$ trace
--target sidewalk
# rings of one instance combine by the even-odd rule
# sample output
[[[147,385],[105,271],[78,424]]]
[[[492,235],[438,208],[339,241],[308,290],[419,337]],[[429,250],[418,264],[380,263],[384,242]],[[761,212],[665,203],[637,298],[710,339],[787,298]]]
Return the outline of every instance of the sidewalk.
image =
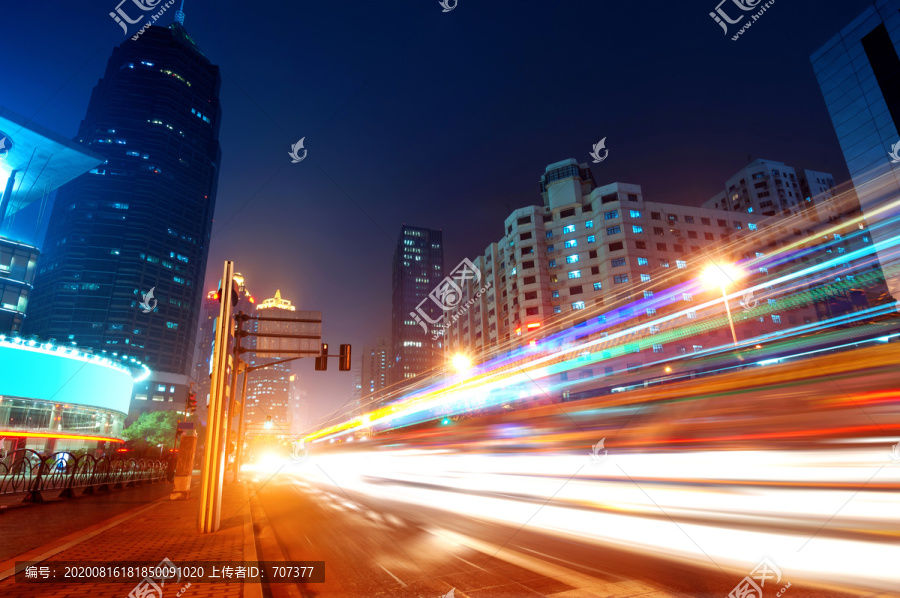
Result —
[[[196,530],[199,488],[195,483],[189,500],[169,501],[168,495],[19,555],[0,563],[0,597],[49,597],[58,598],[90,596],[100,598],[126,598],[135,587],[135,582],[85,583],[16,583],[13,574],[15,561],[40,561],[40,565],[51,565],[55,562],[79,563],[85,565],[104,565],[132,561],[152,561],[154,565],[166,558],[176,564],[203,561],[258,561],[249,505],[250,496],[246,484],[226,483],[224,487],[220,530],[214,534],[199,534]],[[194,583],[185,589],[183,584],[165,585],[164,598],[179,596],[186,598],[259,598],[263,594],[259,583]]]

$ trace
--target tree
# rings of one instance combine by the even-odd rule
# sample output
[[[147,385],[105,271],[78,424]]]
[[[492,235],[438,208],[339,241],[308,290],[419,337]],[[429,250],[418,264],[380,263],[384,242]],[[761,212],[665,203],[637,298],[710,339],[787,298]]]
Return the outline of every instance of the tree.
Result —
[[[175,434],[179,417],[178,413],[170,411],[158,411],[160,412],[145,413],[141,414],[138,419],[122,432],[125,438],[133,442],[135,448],[141,451],[157,447],[161,443],[166,450],[174,448]]]

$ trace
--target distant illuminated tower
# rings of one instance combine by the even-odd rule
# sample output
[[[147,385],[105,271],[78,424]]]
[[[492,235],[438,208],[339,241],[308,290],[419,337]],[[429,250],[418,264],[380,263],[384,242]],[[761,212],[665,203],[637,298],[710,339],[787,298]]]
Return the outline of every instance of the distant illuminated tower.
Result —
[[[272,422],[286,431],[290,431],[291,417],[291,367],[293,362],[275,364],[251,373],[248,385],[248,397],[246,405],[246,422],[251,423],[264,423],[270,415]],[[273,298],[266,299],[257,305],[253,315],[261,317],[291,319],[296,318],[296,309],[289,300],[283,299],[279,289]],[[256,338],[252,344],[245,342],[245,346],[253,346],[257,351],[248,355],[248,360],[251,366],[277,361],[280,357],[258,350],[266,347],[266,338]],[[248,326],[252,332],[263,333],[279,333],[284,331],[284,325],[277,322],[250,320]]]
[[[361,407],[363,412],[382,396],[383,392],[390,384],[391,349],[386,339],[380,338],[375,346],[367,346],[363,348],[361,363]]]
[[[442,363],[441,339],[431,340],[437,329],[424,330],[413,315],[420,303],[431,321],[436,321],[444,315],[442,309],[428,298],[429,293],[442,281],[444,274],[442,231],[403,225],[393,259],[392,328],[392,382],[400,382],[411,379]]]

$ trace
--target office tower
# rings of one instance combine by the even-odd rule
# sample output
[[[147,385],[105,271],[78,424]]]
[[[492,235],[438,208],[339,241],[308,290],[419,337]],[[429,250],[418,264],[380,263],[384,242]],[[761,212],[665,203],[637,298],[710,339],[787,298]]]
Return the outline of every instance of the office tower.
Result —
[[[252,345],[245,342],[245,346],[252,346],[255,350],[247,357],[250,367],[272,362],[272,366],[251,372],[248,384],[248,394],[245,410],[245,420],[249,423],[264,423],[269,420],[280,429],[289,432],[292,418],[292,362],[278,363],[283,358],[265,349],[274,350],[281,344],[279,340],[265,337],[254,338]],[[259,303],[251,315],[266,318],[295,319],[311,312],[297,312],[291,301],[282,298],[279,289],[274,296]],[[273,334],[286,334],[291,332],[290,327],[295,325],[270,321],[250,320],[246,326],[252,333]]]
[[[900,136],[900,87],[896,84],[900,71],[900,31],[898,17],[900,0],[879,0],[864,10],[858,17],[811,55],[811,62],[848,167],[859,202],[872,235],[891,296],[900,298],[900,252],[897,245],[900,232],[898,200],[900,196]]]
[[[448,354],[465,353],[476,363],[486,360],[493,352],[521,347],[536,339],[608,316],[609,323],[651,321],[670,312],[687,310],[689,320],[691,306],[703,302],[688,293],[665,305],[655,303],[655,295],[694,279],[711,263],[730,263],[762,257],[767,249],[752,250],[748,241],[762,234],[760,215],[645,201],[640,185],[619,183],[597,186],[586,164],[570,159],[547,166],[541,181],[543,205],[518,208],[504,221],[505,235],[472,261],[480,274],[480,281],[470,281],[463,290],[462,304],[475,301],[453,320],[444,338]],[[699,351],[711,344],[699,337],[678,342],[654,343],[652,351],[630,353],[617,361],[603,366],[619,370]],[[737,338],[742,339],[813,321],[815,312],[808,307],[747,319],[737,324]],[[747,278],[752,281],[765,273],[755,272]]]
[[[95,353],[138,358],[149,366],[153,374],[135,389],[134,399],[167,403],[170,409],[183,408],[200,313],[221,154],[218,139],[221,112],[219,102],[220,73],[178,23],[165,27],[150,27],[135,41],[127,40],[113,51],[103,76],[93,90],[86,116],[79,128],[77,142],[104,157],[103,163],[58,191],[25,325],[26,333],[92,348]]]
[[[361,415],[360,409],[363,387],[362,375],[363,359],[358,354],[353,356],[351,367],[351,387],[349,407],[349,413],[352,415]]]
[[[386,339],[380,337],[374,346],[365,346],[362,351],[361,370],[361,402],[363,411],[371,409],[383,397],[385,389],[390,386],[391,374],[390,370],[392,361],[391,356],[391,349]]]
[[[393,259],[392,286],[392,381],[403,383],[443,363],[443,357],[440,340],[432,340],[435,330],[432,322],[437,322],[445,313],[436,299],[432,299],[429,295],[442,280],[444,275],[442,231],[403,225]]]

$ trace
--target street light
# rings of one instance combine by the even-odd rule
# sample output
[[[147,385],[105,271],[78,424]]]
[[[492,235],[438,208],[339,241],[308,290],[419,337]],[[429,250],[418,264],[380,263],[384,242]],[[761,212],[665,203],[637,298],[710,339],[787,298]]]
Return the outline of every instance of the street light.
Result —
[[[701,279],[709,286],[714,287],[718,286],[721,289],[735,348],[738,347],[738,343],[729,304],[728,304],[726,287],[729,283],[733,283],[743,276],[745,272],[734,266],[726,264],[722,265],[714,262],[706,268],[701,275]]]
[[[470,358],[463,354],[457,354],[452,357],[451,362],[452,367],[458,372],[462,373],[472,368],[472,363]]]

